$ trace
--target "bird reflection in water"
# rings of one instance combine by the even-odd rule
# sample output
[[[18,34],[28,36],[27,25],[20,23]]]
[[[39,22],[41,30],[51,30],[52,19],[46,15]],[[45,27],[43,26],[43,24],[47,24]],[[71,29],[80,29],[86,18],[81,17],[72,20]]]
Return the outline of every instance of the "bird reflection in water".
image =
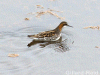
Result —
[[[61,38],[57,41],[38,41],[34,40],[27,45],[29,47],[31,47],[33,45],[39,44],[41,48],[43,48],[47,46],[48,45],[52,44],[52,47],[54,47],[54,50],[57,52],[65,52],[69,50],[69,47],[67,45],[67,39],[66,39],[62,41],[62,37],[59,37]]]

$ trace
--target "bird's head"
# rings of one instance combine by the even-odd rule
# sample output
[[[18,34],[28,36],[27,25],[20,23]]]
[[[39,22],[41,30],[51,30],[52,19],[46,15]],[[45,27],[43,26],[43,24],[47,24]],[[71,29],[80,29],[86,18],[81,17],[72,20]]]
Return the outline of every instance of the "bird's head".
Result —
[[[64,21],[62,21],[59,26],[63,26],[61,27],[66,26],[73,27],[69,25],[68,24],[68,23]]]
[[[64,21],[62,21],[57,28],[59,28],[60,32],[61,31],[63,26],[67,26],[71,27],[73,26],[68,25],[68,23]]]

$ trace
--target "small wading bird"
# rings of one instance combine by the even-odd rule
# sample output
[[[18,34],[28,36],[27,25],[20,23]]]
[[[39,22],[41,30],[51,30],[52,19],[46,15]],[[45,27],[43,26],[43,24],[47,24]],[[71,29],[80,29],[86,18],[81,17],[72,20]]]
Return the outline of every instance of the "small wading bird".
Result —
[[[71,27],[73,26],[68,25],[68,23],[64,21],[62,22],[54,29],[49,31],[45,31],[35,35],[29,35],[27,36],[33,39],[33,40],[40,41],[56,41],[60,39],[61,35],[61,31],[63,26],[67,26]]]

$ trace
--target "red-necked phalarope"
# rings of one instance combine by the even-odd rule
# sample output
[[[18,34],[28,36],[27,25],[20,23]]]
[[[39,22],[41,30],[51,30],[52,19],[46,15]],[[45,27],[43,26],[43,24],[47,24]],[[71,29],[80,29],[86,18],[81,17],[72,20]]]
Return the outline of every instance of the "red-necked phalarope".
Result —
[[[38,34],[34,35],[29,35],[27,36],[35,40],[40,41],[56,41],[60,39],[61,35],[61,31],[63,26],[67,26],[71,27],[73,26],[68,25],[68,23],[64,21],[60,23],[55,29],[48,31],[42,32]]]

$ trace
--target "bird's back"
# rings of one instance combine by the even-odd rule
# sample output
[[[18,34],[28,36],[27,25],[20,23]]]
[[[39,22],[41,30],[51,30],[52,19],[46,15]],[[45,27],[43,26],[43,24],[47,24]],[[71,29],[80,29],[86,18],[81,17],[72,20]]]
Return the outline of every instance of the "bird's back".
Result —
[[[61,35],[59,34],[61,33],[58,33],[54,30],[50,30],[52,31],[47,31],[39,33],[40,34],[33,35],[29,35],[27,36],[33,39],[36,40],[49,41],[55,41],[59,39]]]

